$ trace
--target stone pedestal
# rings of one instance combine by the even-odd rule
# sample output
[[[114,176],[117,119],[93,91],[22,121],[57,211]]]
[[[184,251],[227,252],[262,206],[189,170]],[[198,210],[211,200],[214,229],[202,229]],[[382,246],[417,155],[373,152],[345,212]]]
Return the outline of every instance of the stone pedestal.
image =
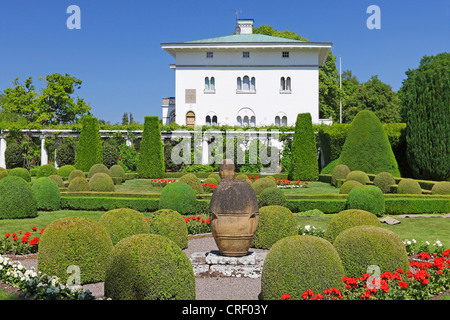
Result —
[[[249,251],[247,255],[236,257],[223,256],[216,249],[208,252],[196,252],[191,254],[190,259],[193,266],[195,277],[240,277],[259,278],[261,275],[263,263],[267,252],[255,252]]]

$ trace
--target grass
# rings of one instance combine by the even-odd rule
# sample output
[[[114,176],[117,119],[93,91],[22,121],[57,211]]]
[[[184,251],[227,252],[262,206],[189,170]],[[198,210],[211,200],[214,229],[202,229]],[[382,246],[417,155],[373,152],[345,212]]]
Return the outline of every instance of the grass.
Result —
[[[19,297],[15,295],[9,293],[1,289],[0,290],[0,300],[19,300]]]
[[[300,187],[302,188],[285,188],[281,189],[284,193],[289,194],[339,194],[340,189],[333,186],[328,183],[321,182],[317,181],[311,181],[313,182],[308,182],[308,187],[306,188]]]

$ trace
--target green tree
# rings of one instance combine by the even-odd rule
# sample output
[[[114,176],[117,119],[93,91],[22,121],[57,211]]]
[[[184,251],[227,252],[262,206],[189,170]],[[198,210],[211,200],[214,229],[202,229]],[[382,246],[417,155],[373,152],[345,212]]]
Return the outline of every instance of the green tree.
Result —
[[[82,127],[76,152],[75,159],[75,167],[80,170],[87,173],[94,164],[99,164],[103,163],[103,153],[102,142],[99,130],[98,120],[94,117],[90,116],[87,116],[82,119]]]
[[[122,125],[128,125],[128,114],[129,113],[125,112],[122,117]]]
[[[144,126],[140,148],[138,163],[138,173],[141,178],[159,178],[163,177],[165,171],[163,149],[163,145],[161,140],[160,123],[158,116],[148,116],[150,117],[145,117]]]
[[[13,114],[24,117],[28,123],[36,122],[38,110],[37,101],[37,97],[38,95],[35,90],[35,86],[33,84],[32,77],[28,77],[22,85],[19,81],[19,78],[16,78],[13,82],[14,87],[10,88],[6,88],[4,91],[2,101],[2,112],[9,113],[10,118]]]
[[[445,52],[432,56],[424,56],[421,60],[418,68],[406,72],[407,78],[403,83],[400,90],[403,104],[403,114],[407,125],[406,129],[407,157],[410,167],[415,178],[435,180],[450,180],[450,174],[450,108],[450,53]]]
[[[265,25],[262,25],[258,27],[253,27],[253,33],[260,34],[291,39],[296,40],[304,41],[308,41],[308,39],[301,36],[301,35],[297,34],[294,32],[286,30],[282,32],[281,32],[277,30],[273,29],[273,27]]]

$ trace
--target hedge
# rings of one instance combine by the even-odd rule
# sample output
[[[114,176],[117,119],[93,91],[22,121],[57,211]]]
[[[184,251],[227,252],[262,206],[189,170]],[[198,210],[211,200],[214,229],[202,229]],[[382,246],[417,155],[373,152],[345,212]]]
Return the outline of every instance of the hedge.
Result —
[[[75,167],[80,170],[85,172],[90,170],[90,169],[94,164],[103,163],[103,155],[102,142],[99,130],[98,120],[93,117],[85,117],[82,121],[83,125],[81,131],[75,157]]]
[[[161,139],[160,124],[157,115],[152,117],[145,117],[144,128],[140,148],[138,164],[138,173],[140,178],[161,178],[164,174],[165,170],[163,150],[163,145]]]

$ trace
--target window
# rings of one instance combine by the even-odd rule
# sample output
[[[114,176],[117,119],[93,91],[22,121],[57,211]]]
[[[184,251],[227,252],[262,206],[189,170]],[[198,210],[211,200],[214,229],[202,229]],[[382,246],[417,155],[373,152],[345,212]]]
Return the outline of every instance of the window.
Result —
[[[250,121],[250,126],[255,127],[256,125],[256,120],[255,116],[251,116]]]
[[[211,118],[208,114],[208,116],[206,116],[205,122],[206,126],[211,126]]]
[[[215,91],[215,79],[214,77],[208,78],[210,77],[205,77],[205,87],[204,92],[214,93]]]
[[[242,117],[241,116],[237,116],[237,122],[239,126],[242,126]]]
[[[189,110],[186,114],[186,126],[190,127],[194,127],[195,121],[195,116],[194,112],[190,111]]]
[[[281,117],[277,116],[275,118],[275,124],[276,126],[280,126],[280,118]]]
[[[289,52],[282,52],[282,58],[289,58]]]
[[[249,120],[248,116],[244,116],[243,125],[244,126],[249,126]]]
[[[255,79],[253,76],[251,79],[251,84],[250,89],[251,91],[255,91]]]
[[[217,116],[213,116],[212,119],[212,125],[214,125],[214,126],[218,124],[217,120]]]
[[[243,52],[243,58],[250,58],[250,52]]]
[[[208,77],[205,77],[205,89],[203,90],[208,91],[210,90],[210,81]]]
[[[281,77],[280,82],[280,93],[290,93],[291,91],[291,79],[290,77],[284,78],[286,77]]]
[[[206,58],[213,58],[213,52],[206,52]]]
[[[238,77],[237,80],[237,91],[241,91],[242,89],[242,81],[240,77]]]
[[[243,81],[243,86],[242,90],[245,91],[250,91],[250,80],[248,76],[244,76]]]
[[[288,117],[284,116],[282,118],[281,124],[282,122],[282,126],[287,126],[287,118]]]
[[[244,76],[243,78],[239,77],[237,79],[237,92],[240,93],[255,93],[256,91],[256,82],[255,77],[250,78],[249,76]]]

